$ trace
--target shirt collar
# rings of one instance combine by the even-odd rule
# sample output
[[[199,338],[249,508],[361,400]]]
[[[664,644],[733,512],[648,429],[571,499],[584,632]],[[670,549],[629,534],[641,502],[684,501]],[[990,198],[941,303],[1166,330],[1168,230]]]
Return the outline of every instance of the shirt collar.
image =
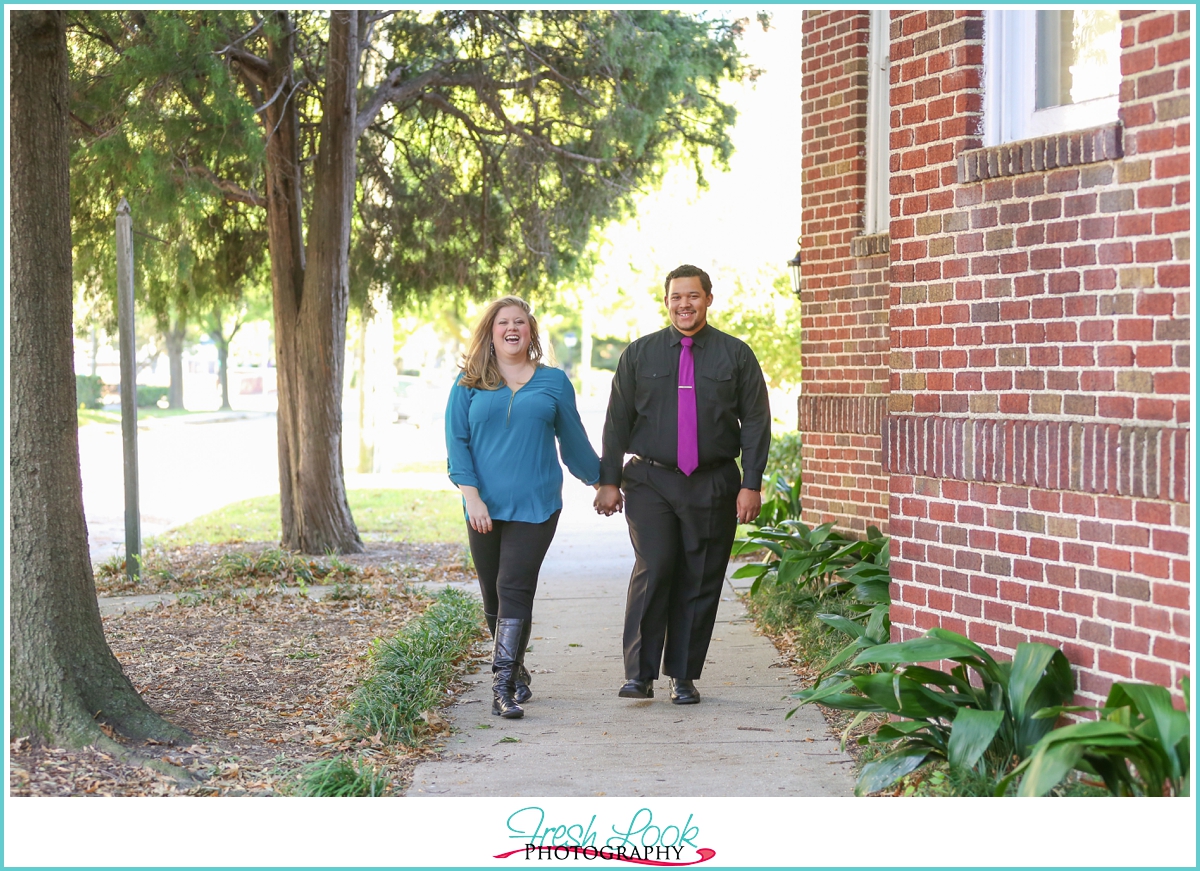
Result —
[[[704,326],[696,333],[691,337],[695,346],[703,348],[707,337],[711,333],[710,326],[706,321]],[[683,335],[673,324],[668,326],[670,337],[670,345],[675,346],[680,344]]]

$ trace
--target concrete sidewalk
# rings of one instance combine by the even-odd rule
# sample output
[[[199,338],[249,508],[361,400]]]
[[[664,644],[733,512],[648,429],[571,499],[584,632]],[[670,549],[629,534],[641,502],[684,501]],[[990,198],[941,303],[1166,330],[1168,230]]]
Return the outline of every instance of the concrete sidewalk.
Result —
[[[851,760],[826,733],[826,723],[817,709],[806,706],[785,720],[798,681],[766,638],[757,635],[731,585],[722,601],[704,675],[697,683],[703,701],[695,706],[671,705],[665,677],[657,682],[654,700],[622,700],[616,693],[624,678],[620,651],[625,594],[633,557],[623,515],[603,519],[590,510],[592,490],[568,479],[563,493],[566,501],[556,538],[542,570],[527,664],[533,674],[533,695],[521,720],[505,720],[491,714],[490,672],[467,676],[473,687],[446,714],[456,728],[440,760],[419,765],[409,796],[851,796],[854,784]]]

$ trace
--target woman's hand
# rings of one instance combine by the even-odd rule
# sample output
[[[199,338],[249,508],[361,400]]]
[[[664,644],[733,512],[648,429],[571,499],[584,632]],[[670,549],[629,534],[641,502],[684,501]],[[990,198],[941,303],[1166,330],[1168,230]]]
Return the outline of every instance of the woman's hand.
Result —
[[[617,485],[602,485],[597,488],[598,494],[594,501],[594,507],[598,514],[606,516],[621,512],[623,503],[621,491]]]
[[[468,520],[472,529],[481,534],[486,534],[492,532],[492,523],[488,509],[486,505],[479,496],[477,488],[468,486],[461,486],[460,488],[463,494]]]

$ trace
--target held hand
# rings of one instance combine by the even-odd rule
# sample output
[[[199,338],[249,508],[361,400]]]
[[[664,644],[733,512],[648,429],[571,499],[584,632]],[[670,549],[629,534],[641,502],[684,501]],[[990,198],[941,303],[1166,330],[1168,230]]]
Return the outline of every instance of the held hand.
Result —
[[[737,512],[738,522],[744,524],[753,522],[761,512],[761,495],[760,491],[742,488],[739,492],[737,498]]]
[[[480,534],[490,533],[492,529],[492,523],[487,506],[479,497],[464,499],[469,522],[472,528]]]
[[[621,512],[623,503],[623,498],[619,487],[615,485],[602,485],[597,488],[598,492],[593,504],[597,513],[607,516]]]

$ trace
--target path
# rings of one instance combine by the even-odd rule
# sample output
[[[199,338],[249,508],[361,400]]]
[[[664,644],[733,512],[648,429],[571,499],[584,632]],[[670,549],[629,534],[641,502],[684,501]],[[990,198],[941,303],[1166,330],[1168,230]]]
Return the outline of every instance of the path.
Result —
[[[542,571],[527,662],[533,673],[533,697],[522,720],[504,720],[490,713],[490,673],[470,675],[471,689],[447,714],[456,727],[441,760],[418,766],[408,796],[852,796],[854,779],[850,759],[827,734],[825,720],[815,708],[802,708],[789,720],[784,719],[799,679],[780,663],[771,642],[756,633],[731,585],[723,598],[704,675],[697,683],[703,701],[695,706],[671,705],[665,677],[656,683],[654,700],[623,700],[615,694],[622,682],[621,635],[625,591],[633,558],[623,515],[600,519],[590,510],[591,490],[567,481],[565,506],[557,535]]]
[[[852,761],[827,734],[825,720],[815,708],[804,708],[785,721],[798,678],[780,663],[771,642],[756,633],[731,585],[723,598],[705,673],[697,683],[704,700],[696,706],[671,705],[665,678],[656,683],[656,698],[644,702],[617,698],[622,679],[621,636],[625,592],[633,557],[623,515],[601,519],[590,509],[593,491],[568,478],[564,491],[565,505],[555,540],[542,571],[528,664],[533,672],[533,696],[523,720],[509,721],[490,715],[490,673],[468,675],[471,688],[446,714],[456,727],[440,760],[418,766],[409,796],[794,796],[853,795]],[[277,491],[274,418],[268,415],[200,424],[179,420],[144,429],[140,443],[144,530],[150,535],[233,501]],[[123,549],[119,434],[81,429],[85,500],[94,559]],[[441,474],[347,476],[347,487],[449,487]],[[593,443],[598,443],[603,407],[581,408]],[[106,612],[151,602],[101,600]]]

